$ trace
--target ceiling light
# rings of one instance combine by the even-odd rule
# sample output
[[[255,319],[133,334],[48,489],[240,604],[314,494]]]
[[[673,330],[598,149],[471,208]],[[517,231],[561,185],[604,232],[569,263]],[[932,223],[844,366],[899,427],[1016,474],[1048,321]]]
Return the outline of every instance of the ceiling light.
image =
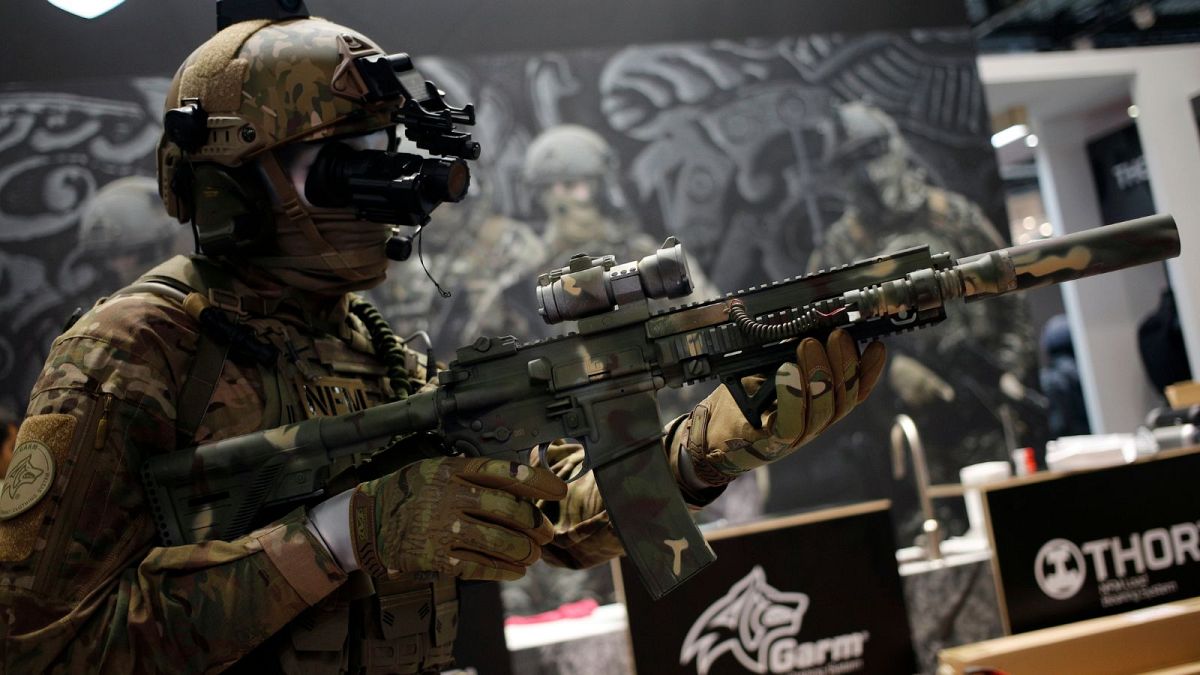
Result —
[[[1038,136],[1035,134],[1030,134],[1025,137],[1025,146],[1032,148],[1037,147],[1039,140]]]
[[[110,11],[125,1],[123,0],[48,0],[49,3],[65,11],[86,19],[93,19]]]
[[[1156,12],[1149,2],[1138,5],[1130,11],[1130,17],[1135,26],[1140,30],[1147,30],[1153,27],[1157,20]]]
[[[1130,118],[1137,118],[1141,112],[1136,104],[1128,106],[1127,113]]]
[[[1023,124],[1014,124],[992,135],[991,142],[994,148],[1000,148],[1024,137],[1028,135],[1029,131],[1027,125]]]

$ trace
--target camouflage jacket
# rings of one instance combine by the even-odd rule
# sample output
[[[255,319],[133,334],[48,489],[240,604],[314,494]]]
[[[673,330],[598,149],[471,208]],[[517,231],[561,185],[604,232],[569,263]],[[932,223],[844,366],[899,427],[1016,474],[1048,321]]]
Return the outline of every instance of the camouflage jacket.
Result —
[[[452,579],[418,583],[425,591],[413,604],[414,585],[393,587],[394,604],[375,602],[373,607],[411,612],[392,625],[354,632],[385,643],[401,631],[409,642],[373,664],[348,654],[356,604],[384,592],[359,573],[347,576],[305,528],[305,509],[298,509],[239,539],[165,548],[156,545],[156,530],[137,473],[144,458],[180,447],[176,426],[179,393],[197,349],[201,326],[170,297],[134,292],[100,302],[57,340],[35,386],[16,444],[29,458],[5,486],[25,501],[15,506],[0,496],[0,561],[0,672],[219,672],[238,662],[239,669],[261,661],[288,672],[335,672],[354,666],[373,672],[416,672],[448,664],[456,609]],[[389,399],[393,393],[361,321],[347,312],[346,297],[318,316],[284,302],[268,317],[244,313],[243,322],[281,354],[275,369],[229,355],[203,418],[190,443],[216,440],[276,426],[298,415],[336,414]],[[593,566],[622,552],[591,479],[576,481],[564,502],[544,507],[556,522],[556,538],[545,549],[545,559],[560,565]],[[554,457],[555,469],[566,471],[581,459],[579,449],[562,446]],[[177,276],[193,264],[181,256],[159,268]],[[324,388],[348,386],[354,395],[330,398]],[[237,292],[252,296],[250,289],[231,281]]]

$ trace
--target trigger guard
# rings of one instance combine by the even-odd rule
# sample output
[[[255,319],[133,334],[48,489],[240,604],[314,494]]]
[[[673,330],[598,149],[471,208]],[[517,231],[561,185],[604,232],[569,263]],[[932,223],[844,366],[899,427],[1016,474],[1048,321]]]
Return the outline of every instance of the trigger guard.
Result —
[[[568,484],[575,482],[592,471],[591,461],[589,456],[585,455],[585,461],[575,475],[564,480]],[[548,449],[549,443],[543,443],[536,446],[539,466],[549,467],[546,454]]]
[[[590,456],[585,455],[585,460],[575,475],[565,480],[568,485],[582,478],[592,471]]]

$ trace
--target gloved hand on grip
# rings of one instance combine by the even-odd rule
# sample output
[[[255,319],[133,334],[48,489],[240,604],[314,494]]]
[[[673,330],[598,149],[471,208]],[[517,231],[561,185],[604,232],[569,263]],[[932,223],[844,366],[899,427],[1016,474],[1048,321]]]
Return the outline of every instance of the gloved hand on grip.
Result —
[[[420,461],[376,480],[365,482],[348,492],[349,556],[328,532],[330,518],[319,513],[324,504],[314,509],[310,519],[343,567],[359,568],[380,579],[404,573],[430,571],[473,580],[514,580],[524,575],[526,568],[541,557],[541,546],[552,540],[553,528],[532,500],[560,500],[566,495],[567,485],[547,469],[513,462],[480,458],[447,457]],[[345,557],[353,557],[352,565],[345,564]]]
[[[693,409],[686,428],[685,450],[696,478],[710,486],[723,485],[742,473],[785,457],[845,416],[868,396],[879,379],[886,357],[885,346],[879,342],[870,343],[860,356],[856,343],[848,333],[840,329],[833,331],[824,345],[816,339],[807,338],[798,343],[795,363],[784,363],[775,374],[777,408],[764,413],[760,430],[750,425],[726,387],[722,385]],[[742,380],[748,394],[753,394],[762,381],[761,376]]]

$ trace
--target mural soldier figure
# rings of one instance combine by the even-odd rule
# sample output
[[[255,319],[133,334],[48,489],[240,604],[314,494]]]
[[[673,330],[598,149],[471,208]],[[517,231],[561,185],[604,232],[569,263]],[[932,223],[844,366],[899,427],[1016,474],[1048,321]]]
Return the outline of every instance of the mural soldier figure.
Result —
[[[892,341],[896,351],[884,378],[905,413],[911,414],[931,451],[930,466],[934,482],[956,482],[959,467],[979,462],[1007,458],[1002,423],[995,413],[1005,401],[997,388],[1002,375],[1009,372],[1025,382],[1030,376],[1036,347],[1023,303],[1013,296],[970,305],[952,315],[938,331],[921,331]],[[1003,239],[977,205],[961,195],[930,184],[892,118],[882,110],[859,101],[840,104],[834,115],[835,140],[827,162],[846,193],[847,210],[830,228],[821,247],[810,257],[809,272],[882,253],[923,244],[961,256],[1004,247]],[[885,434],[896,411],[891,402],[878,401],[871,407],[877,428]],[[942,423],[952,408],[954,416],[968,420],[952,426]],[[871,443],[876,449],[886,447],[886,437]]]
[[[82,210],[78,249],[75,255],[88,260],[94,260],[101,269],[100,295],[128,286],[153,265],[173,255],[189,252],[192,241],[191,234],[164,210],[156,181],[151,177],[132,176],[112,181],[96,192]]]

